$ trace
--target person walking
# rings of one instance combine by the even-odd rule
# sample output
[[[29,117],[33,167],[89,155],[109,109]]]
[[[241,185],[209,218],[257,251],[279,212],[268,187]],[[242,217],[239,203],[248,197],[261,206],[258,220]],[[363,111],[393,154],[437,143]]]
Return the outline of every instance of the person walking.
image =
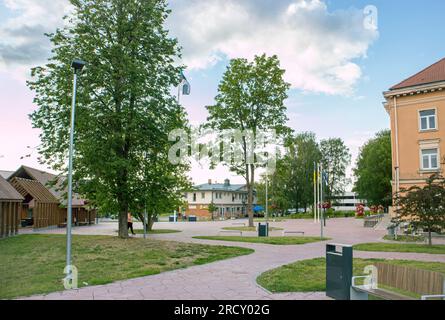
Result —
[[[133,221],[132,214],[130,213],[128,213],[128,227],[130,230],[133,236],[134,235],[135,235],[133,228]]]

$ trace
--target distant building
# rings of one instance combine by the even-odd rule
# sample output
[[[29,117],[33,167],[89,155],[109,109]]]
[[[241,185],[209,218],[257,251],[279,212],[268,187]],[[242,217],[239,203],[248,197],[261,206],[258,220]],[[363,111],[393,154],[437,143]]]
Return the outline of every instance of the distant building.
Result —
[[[445,142],[445,58],[392,87],[384,93],[385,101],[384,106],[390,117],[391,128],[393,173],[392,188],[394,193],[403,188],[408,188],[415,185],[421,186],[425,184],[427,178],[436,173],[443,173],[444,168]]]
[[[358,198],[356,193],[352,192],[345,192],[343,195],[337,196],[331,198],[332,206],[332,208],[336,211],[355,211],[358,204],[363,204],[366,202],[365,201]],[[370,210],[366,206],[365,210]]]
[[[247,215],[247,189],[245,184],[231,184],[229,179],[226,179],[223,184],[213,183],[210,179],[207,184],[196,185],[191,191],[185,193],[184,197],[187,202],[187,206],[185,212],[186,215],[194,215],[202,217],[212,217],[208,209],[210,204],[212,203],[217,207],[217,211],[214,214],[214,218],[224,218],[241,217]],[[256,198],[254,192],[254,203],[256,203]]]

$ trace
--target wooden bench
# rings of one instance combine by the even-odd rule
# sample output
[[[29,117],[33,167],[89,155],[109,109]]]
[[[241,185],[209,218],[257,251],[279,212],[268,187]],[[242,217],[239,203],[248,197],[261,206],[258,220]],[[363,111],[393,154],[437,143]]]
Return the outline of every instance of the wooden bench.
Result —
[[[382,263],[378,261],[375,265],[377,271],[376,275],[360,276],[356,276],[352,278],[351,291],[351,300],[368,300],[370,294],[371,295],[386,300],[418,300],[417,298],[394,291],[409,292],[420,296],[422,300],[435,299],[445,299],[445,278],[443,274],[435,272],[396,265]],[[357,285],[357,279],[363,279],[368,280],[368,285]]]
[[[239,233],[241,237],[242,235],[242,231],[238,230],[223,230],[219,231],[219,234],[224,233]]]
[[[380,222],[384,215],[382,214],[378,214],[380,215],[374,215],[366,217],[364,217],[364,227],[367,228],[373,228]]]
[[[284,236],[288,234],[300,234],[304,236],[305,234],[305,232],[301,231],[291,231],[283,230],[282,235]]]

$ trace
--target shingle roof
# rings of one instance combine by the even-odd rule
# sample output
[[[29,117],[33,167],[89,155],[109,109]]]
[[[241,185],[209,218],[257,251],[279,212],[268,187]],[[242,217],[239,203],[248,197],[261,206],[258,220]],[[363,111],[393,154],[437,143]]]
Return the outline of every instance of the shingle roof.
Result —
[[[4,200],[21,201],[24,199],[14,188],[10,183],[6,181],[6,179],[1,176],[0,177],[0,200]]]
[[[8,179],[14,172],[15,171],[0,170],[0,177],[1,175],[4,179]]]
[[[445,57],[443,59],[426,68],[418,73],[408,78],[396,85],[390,88],[390,90],[394,90],[426,84],[437,82],[445,81]]]
[[[34,180],[27,179],[15,177],[10,180],[10,184],[24,197],[30,195],[34,199],[41,202],[50,203],[57,203],[59,202],[55,196],[44,186],[38,181]]]
[[[202,184],[194,187],[196,189],[202,191],[241,191],[239,190],[246,186],[242,184],[233,184],[228,185],[224,184]]]
[[[66,176],[58,176],[44,171],[29,167],[25,166],[21,166],[12,176],[24,177],[20,172],[23,171],[31,178],[39,182],[49,190],[59,201],[63,205],[67,205],[66,195],[67,189],[64,185],[64,181],[66,180]],[[83,199],[77,194],[73,192],[72,206],[84,206],[87,201]]]

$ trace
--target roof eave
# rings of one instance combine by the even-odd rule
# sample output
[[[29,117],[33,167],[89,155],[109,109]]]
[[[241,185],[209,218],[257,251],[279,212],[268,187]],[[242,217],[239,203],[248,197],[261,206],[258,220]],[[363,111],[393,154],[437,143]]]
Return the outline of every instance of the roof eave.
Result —
[[[436,82],[425,84],[419,85],[385,91],[383,94],[386,99],[388,99],[395,96],[403,96],[419,94],[432,92],[437,91],[441,91],[445,89],[445,81],[438,81],[440,82]]]

